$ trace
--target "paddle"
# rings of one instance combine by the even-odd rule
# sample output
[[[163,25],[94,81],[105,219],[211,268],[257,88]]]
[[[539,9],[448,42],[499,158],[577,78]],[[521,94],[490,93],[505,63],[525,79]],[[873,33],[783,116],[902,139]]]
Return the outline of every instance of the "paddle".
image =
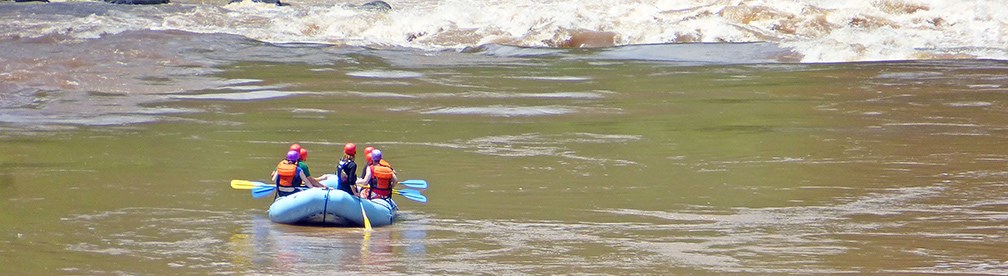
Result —
[[[409,189],[394,189],[393,193],[401,196],[410,200],[422,203],[427,203],[428,201],[427,197],[421,194],[420,191]],[[275,185],[260,183],[263,185],[253,187],[251,192],[253,198],[260,198],[268,196],[276,189]],[[253,183],[257,183],[259,182],[251,182]]]
[[[427,197],[423,195],[420,191],[412,189],[392,189],[393,194],[397,194],[410,200],[422,203],[428,203]],[[366,187],[367,184],[355,184],[359,186]],[[417,181],[423,181],[425,185],[427,183],[422,180]]]
[[[409,188],[421,190],[427,189],[428,187],[428,183],[424,180],[408,180],[404,181],[398,182],[399,185],[403,185]]]
[[[394,188],[393,193],[404,197],[410,200],[411,200],[422,203],[427,203],[427,197],[421,194],[420,193],[419,191],[407,189],[399,190],[395,190]]]
[[[372,230],[371,224],[369,219],[366,214],[363,204],[363,200],[362,198],[358,198],[364,222],[365,230],[369,232]]]
[[[244,180],[236,180],[231,180],[231,186],[233,189],[246,190],[251,190],[251,193],[254,198],[259,198],[264,197],[270,195],[274,191],[275,187],[274,185],[261,182],[252,181]]]
[[[423,190],[428,189],[428,185],[427,181],[423,180],[414,180],[410,179],[412,180],[407,180],[398,182],[398,184],[410,188],[419,190]],[[339,178],[334,175],[336,174],[326,174],[327,181],[330,179],[337,179]]]
[[[238,189],[242,190],[253,189],[257,187],[266,186],[273,186],[270,184],[268,184],[260,182],[256,182],[245,180],[239,180],[235,179],[237,180],[232,180],[230,185],[234,189]]]
[[[254,198],[260,198],[268,196],[277,188],[273,185],[268,185],[270,186],[260,186],[255,188],[251,191],[253,199]]]

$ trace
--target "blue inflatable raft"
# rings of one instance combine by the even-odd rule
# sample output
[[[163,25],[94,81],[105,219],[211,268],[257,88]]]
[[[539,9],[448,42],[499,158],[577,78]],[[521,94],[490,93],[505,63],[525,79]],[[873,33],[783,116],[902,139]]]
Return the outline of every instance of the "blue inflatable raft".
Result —
[[[372,226],[378,227],[392,224],[395,218],[397,207],[394,201],[382,199],[366,200],[336,189],[329,189],[311,188],[294,194],[277,199],[270,207],[268,212],[270,220],[277,223],[290,224],[308,224],[342,226],[363,226],[364,222],[361,210],[362,206]],[[326,183],[326,185],[335,183]]]

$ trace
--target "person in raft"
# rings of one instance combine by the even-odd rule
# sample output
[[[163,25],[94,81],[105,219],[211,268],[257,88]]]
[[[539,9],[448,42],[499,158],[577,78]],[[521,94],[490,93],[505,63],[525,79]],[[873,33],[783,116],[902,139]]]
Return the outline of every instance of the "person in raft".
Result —
[[[370,172],[372,163],[372,154],[371,154],[374,148],[369,146],[365,148],[365,156],[366,166],[362,167],[361,171],[359,175],[362,177],[366,176]],[[367,183],[360,183],[359,179],[356,181],[360,191],[364,191],[362,190],[372,183],[369,182],[374,182],[374,179],[373,179]]]
[[[271,178],[277,187],[277,197],[282,197],[290,195],[300,191],[303,186],[303,179],[307,178],[302,169],[297,164],[300,157],[299,151],[291,150],[287,154],[285,159],[280,162],[272,173]]]
[[[372,199],[376,198],[385,199],[390,198],[394,187],[399,182],[395,172],[389,163],[383,159],[382,152],[378,149],[374,149],[371,153],[372,164],[366,172],[365,176],[357,181],[357,184],[368,184],[368,188],[363,189],[360,194],[362,198]]]
[[[338,189],[346,191],[355,196],[359,195],[355,185],[356,180],[358,179],[356,174],[357,166],[354,159],[357,151],[356,149],[356,145],[352,143],[347,143],[344,148],[344,154],[337,166],[336,170],[336,174],[340,176],[339,181]]]
[[[374,149],[373,147],[367,146],[364,151],[365,155],[366,166],[362,167],[361,171],[359,175],[362,176],[366,175],[367,172],[372,164],[372,160],[371,153]]]
[[[308,164],[306,162],[308,155],[308,150],[299,145],[300,144],[295,143],[290,146],[290,150],[299,152],[298,166],[304,173],[307,177],[304,182],[308,182],[314,187],[326,187],[319,182],[319,180],[312,177]]]
[[[336,167],[334,174],[338,176],[338,182],[337,189],[348,193],[355,196],[359,195],[354,182],[358,179],[356,172],[357,166],[354,160],[357,151],[356,149],[356,145],[352,143],[346,143],[344,149],[343,156]],[[321,176],[318,180],[322,181],[327,179],[327,176]]]

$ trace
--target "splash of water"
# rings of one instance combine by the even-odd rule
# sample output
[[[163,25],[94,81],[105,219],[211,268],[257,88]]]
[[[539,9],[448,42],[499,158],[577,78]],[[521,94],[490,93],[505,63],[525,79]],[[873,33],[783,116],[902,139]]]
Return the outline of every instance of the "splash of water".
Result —
[[[178,30],[200,33],[227,33],[273,43],[315,43],[386,48],[405,47],[429,50],[456,49],[492,44],[500,44],[527,47],[601,47],[642,44],[767,42],[780,45],[797,53],[803,62],[829,62],[930,59],[1008,59],[1008,21],[1001,15],[1008,12],[1008,4],[995,0],[956,2],[932,0],[896,0],[837,2],[811,0],[793,1],[747,0],[643,0],[614,2],[601,0],[559,0],[537,1],[513,0],[479,1],[443,0],[394,1],[392,11],[382,12],[356,8],[341,1],[304,2],[285,7],[245,2],[225,5],[180,1],[175,5],[154,9],[97,8],[91,3],[55,3],[63,6],[48,8],[43,6],[17,7],[0,12],[0,16],[11,20],[0,21],[0,38],[41,36],[61,34],[78,39],[96,38],[104,34],[135,30]]]

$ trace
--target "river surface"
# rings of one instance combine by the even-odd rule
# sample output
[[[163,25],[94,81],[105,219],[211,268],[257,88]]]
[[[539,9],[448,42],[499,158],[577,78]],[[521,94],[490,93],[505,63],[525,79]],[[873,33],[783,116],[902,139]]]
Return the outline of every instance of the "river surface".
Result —
[[[782,42],[633,44],[586,48],[538,47],[531,45],[478,44],[454,49],[280,41],[249,35],[158,28],[116,29],[91,38],[78,31],[15,34],[6,20],[0,51],[0,242],[0,275],[87,274],[568,274],[1008,274],[1008,82],[1008,62],[998,57],[936,55],[926,59],[875,61],[870,57],[835,63],[807,62],[813,55]],[[270,222],[265,212],[272,200],[229,187],[230,179],[265,180],[292,142],[306,147],[313,174],[331,173],[346,141],[381,148],[402,179],[424,179],[430,183],[427,205],[399,198],[400,216],[394,225],[373,229],[281,225]],[[52,4],[80,23],[128,17],[161,18],[161,13],[205,15],[206,4],[178,3],[152,8],[69,2],[44,4],[0,3],[0,17],[19,18]],[[227,8],[267,13],[273,8],[231,3]]]

